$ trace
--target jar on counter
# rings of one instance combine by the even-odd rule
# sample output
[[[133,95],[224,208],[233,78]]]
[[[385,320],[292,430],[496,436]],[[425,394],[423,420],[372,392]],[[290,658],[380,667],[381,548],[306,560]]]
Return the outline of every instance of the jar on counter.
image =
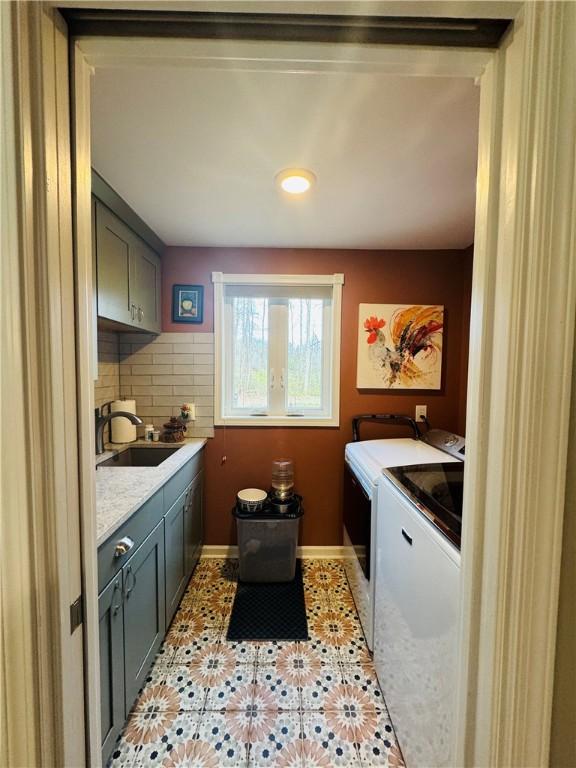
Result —
[[[152,440],[155,442],[159,442],[160,438],[160,432],[159,430],[155,430],[153,431]]]
[[[154,426],[153,424],[146,424],[145,427],[144,437],[145,441],[150,442],[153,440]]]

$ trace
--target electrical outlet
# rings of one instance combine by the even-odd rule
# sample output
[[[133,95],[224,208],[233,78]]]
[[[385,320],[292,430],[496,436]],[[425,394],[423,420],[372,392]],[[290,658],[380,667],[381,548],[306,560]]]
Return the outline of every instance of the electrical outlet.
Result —
[[[427,417],[427,406],[425,405],[417,405],[415,408],[415,418],[416,422],[418,422]]]

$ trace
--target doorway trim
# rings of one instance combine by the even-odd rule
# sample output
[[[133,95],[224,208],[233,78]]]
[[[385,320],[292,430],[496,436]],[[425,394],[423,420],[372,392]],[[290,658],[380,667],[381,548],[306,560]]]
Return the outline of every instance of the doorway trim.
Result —
[[[475,260],[473,284],[467,430],[469,449],[467,460],[463,554],[464,569],[459,740],[455,764],[469,766],[546,765],[548,757],[567,448],[576,291],[573,218],[576,205],[573,134],[576,124],[576,104],[560,96],[574,88],[576,9],[572,3],[524,3],[503,48],[491,53],[480,80],[482,97]],[[76,101],[75,134],[84,140],[83,150],[75,149],[76,229],[83,243],[77,249],[77,331],[87,335],[78,343],[76,383],[85,388],[92,362],[91,331],[92,276],[88,260],[90,158],[86,144],[88,112],[88,63],[75,64],[74,96]],[[90,472],[93,462],[89,412],[80,414],[82,439],[78,443],[81,468],[80,492],[85,553],[84,594],[87,607],[88,669],[98,669],[97,638],[93,634],[97,597],[95,582],[95,503]],[[87,692],[92,766],[99,762],[97,686],[92,678]],[[394,73],[418,74],[417,49],[407,53],[399,47]],[[48,223],[39,219],[30,224],[41,235]],[[60,98],[68,99],[65,82],[56,84]],[[24,33],[33,41],[39,30],[33,26]],[[47,135],[52,127],[45,121],[39,128]],[[75,56],[82,56],[82,41],[75,46]],[[28,211],[26,199],[21,204],[23,215]],[[541,526],[543,508],[548,525]],[[458,51],[464,63],[468,52]],[[471,3],[458,4],[469,11]]]

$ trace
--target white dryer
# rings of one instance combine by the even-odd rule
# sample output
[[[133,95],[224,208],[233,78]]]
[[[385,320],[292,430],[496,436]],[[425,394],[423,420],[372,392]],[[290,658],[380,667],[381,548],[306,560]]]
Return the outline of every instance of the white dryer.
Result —
[[[410,417],[396,414],[357,415],[353,420],[354,442],[346,444],[343,513],[344,526],[345,568],[368,646],[372,651],[374,644],[374,614],[375,554],[377,550],[377,516],[379,482],[384,469],[391,467],[435,463],[452,460],[438,446],[455,436],[440,430],[432,430],[422,437],[417,425]],[[359,441],[359,425],[363,420],[393,425],[403,424],[412,430],[413,437]]]

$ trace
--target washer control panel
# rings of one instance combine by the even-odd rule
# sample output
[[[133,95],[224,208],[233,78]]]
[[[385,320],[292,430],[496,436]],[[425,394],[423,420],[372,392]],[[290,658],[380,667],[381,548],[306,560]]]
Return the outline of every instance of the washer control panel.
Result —
[[[447,431],[439,429],[432,429],[423,435],[423,440],[429,444],[459,459],[464,460],[465,456],[465,438]]]

